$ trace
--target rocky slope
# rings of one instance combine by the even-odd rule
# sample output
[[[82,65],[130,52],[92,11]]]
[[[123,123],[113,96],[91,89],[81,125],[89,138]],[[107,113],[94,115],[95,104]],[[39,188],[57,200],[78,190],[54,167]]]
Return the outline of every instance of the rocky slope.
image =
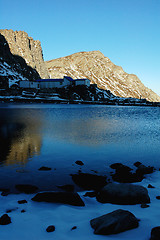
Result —
[[[91,83],[96,83],[100,89],[105,89],[110,90],[114,95],[127,98],[129,97],[136,98],[144,98],[150,101],[160,102],[160,97],[155,93],[144,85],[139,79],[136,75],[125,73],[121,66],[117,66],[111,62],[109,58],[105,57],[100,51],[93,51],[89,52],[83,52],[72,54],[72,55],[48,61],[46,63],[51,78],[60,78],[66,75],[72,77],[73,79],[80,78],[87,78],[91,80]]]
[[[10,50],[13,55],[21,56],[26,62],[28,66],[29,66],[36,70],[39,74],[41,78],[48,78],[48,71],[45,64],[43,59],[43,55],[40,41],[36,40],[33,40],[33,38],[29,37],[27,33],[23,31],[18,31],[8,30],[4,29],[6,30],[0,30],[0,34],[2,34],[5,38],[9,45]]]
[[[12,85],[16,83],[20,80],[27,80],[31,79],[34,80],[40,77],[37,71],[28,66],[23,58],[17,55],[13,55],[10,51],[10,49],[8,43],[3,35],[0,34],[0,89],[5,88],[5,89]]]

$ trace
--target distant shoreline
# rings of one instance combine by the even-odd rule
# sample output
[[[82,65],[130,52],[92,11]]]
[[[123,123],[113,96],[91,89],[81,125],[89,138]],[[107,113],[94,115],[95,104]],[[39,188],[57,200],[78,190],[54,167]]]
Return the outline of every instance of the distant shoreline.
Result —
[[[74,100],[60,99],[56,99],[32,98],[23,98],[18,96],[18,97],[13,96],[5,97],[0,96],[0,103],[44,103],[61,104],[82,104],[97,105],[101,105],[126,106],[137,106],[154,107],[160,107],[160,102],[154,102],[142,103],[138,102],[132,103],[113,101],[105,101],[107,102],[99,101],[88,101]]]

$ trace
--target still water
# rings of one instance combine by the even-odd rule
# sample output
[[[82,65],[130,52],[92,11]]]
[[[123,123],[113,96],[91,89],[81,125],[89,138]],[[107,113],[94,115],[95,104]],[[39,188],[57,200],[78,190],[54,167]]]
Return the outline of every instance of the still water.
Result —
[[[13,188],[15,184],[22,183],[38,185],[41,190],[55,189],[57,185],[67,184],[72,183],[70,173],[76,173],[80,169],[84,172],[93,173],[94,169],[100,174],[105,174],[110,171],[109,166],[111,163],[120,162],[132,166],[134,162],[139,161],[147,165],[151,165],[160,168],[160,108],[142,107],[107,106],[91,105],[73,105],[35,104],[0,104],[0,188],[6,187]],[[53,169],[46,172],[37,170],[44,165]],[[76,160],[82,160],[85,165],[81,167],[75,164]]]

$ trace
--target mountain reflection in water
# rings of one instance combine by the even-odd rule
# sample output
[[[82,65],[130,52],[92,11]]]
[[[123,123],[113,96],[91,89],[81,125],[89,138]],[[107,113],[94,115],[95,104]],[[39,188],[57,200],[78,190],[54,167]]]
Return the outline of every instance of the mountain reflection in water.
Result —
[[[31,119],[25,119],[22,113],[16,111],[15,113],[6,111],[1,115],[0,124],[0,162],[6,165],[18,164],[23,165],[27,163],[29,159],[35,155],[37,155],[40,153],[41,145],[41,137],[38,133],[38,126],[37,122],[34,122],[34,119],[30,118]]]

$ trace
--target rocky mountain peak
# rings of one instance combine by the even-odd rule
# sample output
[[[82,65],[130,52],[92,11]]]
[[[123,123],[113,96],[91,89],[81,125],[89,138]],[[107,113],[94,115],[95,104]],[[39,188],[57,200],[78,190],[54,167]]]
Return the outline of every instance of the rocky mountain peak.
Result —
[[[29,37],[27,33],[23,31],[16,31],[10,30],[4,29],[6,30],[0,30],[0,34],[2,34],[5,38],[9,45],[10,50],[13,55],[21,56],[26,62],[28,66],[29,66],[36,70],[39,74],[41,78],[48,78],[48,71],[44,62],[42,48],[41,49],[41,44],[39,40],[35,40],[31,37]]]
[[[90,83],[95,83],[99,88],[109,90],[115,95],[121,97],[130,98],[128,97],[137,98],[144,98],[150,101],[160,102],[160,97],[155,93],[144,85],[136,75],[126,73],[121,66],[118,66],[111,62],[109,58],[104,56],[100,51],[92,51],[88,52],[81,52],[49,61],[46,62],[47,67],[51,78],[61,78],[66,75],[72,77],[73,79],[80,78],[86,78],[92,81]]]

